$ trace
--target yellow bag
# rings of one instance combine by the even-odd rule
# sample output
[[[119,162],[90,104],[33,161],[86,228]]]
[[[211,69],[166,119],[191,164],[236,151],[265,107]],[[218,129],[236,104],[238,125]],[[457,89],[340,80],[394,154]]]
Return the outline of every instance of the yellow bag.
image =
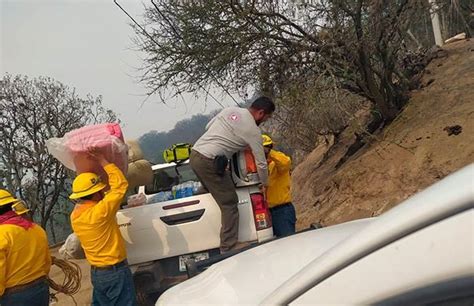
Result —
[[[191,144],[183,143],[178,143],[180,144],[175,144],[170,148],[164,150],[163,155],[165,162],[170,163],[172,162],[179,163],[183,162],[189,159],[192,147],[192,145]]]

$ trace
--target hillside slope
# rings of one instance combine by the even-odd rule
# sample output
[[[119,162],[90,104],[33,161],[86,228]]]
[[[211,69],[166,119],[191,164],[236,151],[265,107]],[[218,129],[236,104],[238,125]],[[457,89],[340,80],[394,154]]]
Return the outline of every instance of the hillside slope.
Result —
[[[458,169],[474,161],[474,40],[454,43],[446,46],[447,56],[433,60],[428,67],[422,80],[423,88],[412,92],[410,101],[399,117],[379,135],[375,135],[372,142],[349,159],[336,171],[335,166],[350,144],[348,140],[334,144],[333,139],[325,139],[293,172],[293,197],[298,215],[298,228],[306,228],[311,222],[321,222],[324,226],[354,219],[379,215],[413,194]]]

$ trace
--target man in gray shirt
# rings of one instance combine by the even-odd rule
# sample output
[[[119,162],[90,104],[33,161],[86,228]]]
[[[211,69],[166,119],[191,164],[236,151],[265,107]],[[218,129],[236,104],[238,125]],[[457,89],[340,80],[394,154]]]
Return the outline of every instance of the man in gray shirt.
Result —
[[[222,226],[220,235],[221,239],[221,252],[227,252],[237,247],[239,222],[238,203],[238,197],[234,185],[227,167],[227,162],[234,153],[250,147],[255,158],[257,169],[262,185],[262,192],[265,192],[268,181],[267,161],[265,157],[259,125],[270,118],[275,109],[273,101],[267,97],[258,97],[248,109],[236,107],[230,107],[223,110],[210,121],[203,136],[194,144],[190,158],[190,165],[203,184],[213,196],[221,209]]]

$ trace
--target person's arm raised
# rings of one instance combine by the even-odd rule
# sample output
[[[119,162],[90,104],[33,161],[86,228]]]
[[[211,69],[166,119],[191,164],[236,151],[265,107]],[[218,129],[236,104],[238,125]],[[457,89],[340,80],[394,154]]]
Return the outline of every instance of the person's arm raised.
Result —
[[[91,149],[89,152],[92,158],[96,159],[106,172],[108,176],[108,181],[110,189],[105,195],[103,199],[96,205],[95,209],[105,216],[111,216],[115,217],[116,212],[118,211],[125,195],[128,187],[128,183],[124,175],[120,169],[114,164],[109,162],[97,149]]]

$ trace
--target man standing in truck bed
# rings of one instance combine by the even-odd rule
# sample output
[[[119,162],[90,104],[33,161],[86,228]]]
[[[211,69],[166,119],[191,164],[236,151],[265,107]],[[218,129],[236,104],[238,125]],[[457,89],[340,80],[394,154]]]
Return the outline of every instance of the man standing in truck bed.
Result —
[[[215,199],[221,210],[221,220],[222,224],[220,236],[221,242],[220,248],[222,253],[239,248],[238,241],[239,216],[238,207],[238,197],[227,166],[228,161],[234,153],[243,150],[249,146],[254,155],[261,184],[262,193],[264,192],[268,182],[267,162],[264,153],[259,125],[270,118],[275,109],[273,101],[267,97],[258,97],[248,109],[236,107],[225,108],[208,123],[207,130],[194,146],[190,158],[191,166],[198,177]]]

